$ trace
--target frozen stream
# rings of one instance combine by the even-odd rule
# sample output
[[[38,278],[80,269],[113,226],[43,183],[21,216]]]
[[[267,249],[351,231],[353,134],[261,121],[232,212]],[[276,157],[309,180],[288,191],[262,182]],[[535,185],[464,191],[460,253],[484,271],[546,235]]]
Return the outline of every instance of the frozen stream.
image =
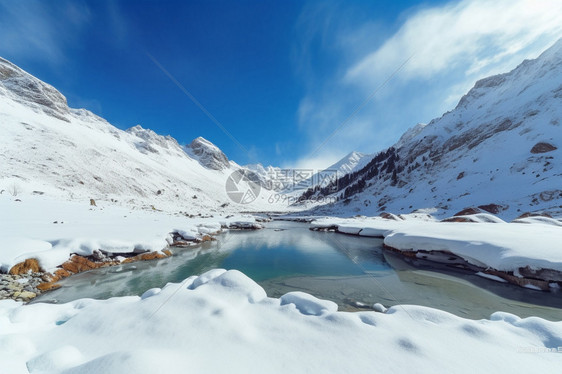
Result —
[[[84,297],[102,299],[115,296],[138,295],[151,288],[164,286],[167,282],[179,282],[191,275],[197,275],[213,268],[238,269],[262,285],[269,296],[278,297],[289,291],[301,290],[320,298],[332,300],[338,303],[341,310],[359,310],[361,303],[368,305],[378,302],[386,306],[401,304],[413,304],[429,306],[448,311],[463,317],[478,319],[487,318],[495,311],[506,311],[523,317],[534,315],[551,320],[562,320],[562,293],[548,293],[530,290],[481,278],[468,272],[462,272],[418,261],[414,265],[382,249],[382,240],[310,231],[307,224],[288,222],[270,222],[265,229],[256,231],[232,231],[219,236],[218,241],[204,243],[201,247],[176,251],[173,257],[157,261],[143,262],[95,270],[75,275],[60,282],[63,287],[37,298],[34,302],[65,302]]]

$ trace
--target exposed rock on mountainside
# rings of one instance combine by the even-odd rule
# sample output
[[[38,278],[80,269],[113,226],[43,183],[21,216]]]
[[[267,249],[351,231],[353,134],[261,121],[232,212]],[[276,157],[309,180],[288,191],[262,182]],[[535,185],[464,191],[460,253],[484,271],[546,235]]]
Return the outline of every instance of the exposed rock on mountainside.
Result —
[[[191,142],[187,147],[187,151],[197,158],[202,165],[210,169],[217,170],[222,170],[230,167],[230,162],[224,153],[215,145],[202,137],[198,137]]]
[[[0,57],[0,78],[1,86],[7,93],[10,98],[35,110],[41,110],[49,115],[68,122],[67,114],[69,114],[69,110],[66,99],[62,94],[53,87],[35,78],[10,62]]]
[[[143,153],[159,153],[161,150],[171,155],[182,156],[184,152],[176,140],[170,136],[164,136],[156,134],[155,132],[149,129],[144,129],[139,124],[126,130],[126,132],[136,136],[139,140],[134,143],[138,150]]]
[[[551,144],[543,142],[539,142],[531,149],[531,153],[537,154],[541,153],[545,153],[553,151],[557,149],[557,147]]]

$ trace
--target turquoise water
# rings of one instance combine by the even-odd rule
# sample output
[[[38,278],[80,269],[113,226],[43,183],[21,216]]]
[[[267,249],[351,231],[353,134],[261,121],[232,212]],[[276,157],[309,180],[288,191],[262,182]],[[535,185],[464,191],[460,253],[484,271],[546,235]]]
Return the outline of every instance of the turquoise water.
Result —
[[[488,318],[491,313],[501,310],[522,316],[536,315],[552,320],[562,320],[562,295],[529,290],[484,279],[467,272],[456,271],[418,260],[408,260],[384,250],[380,239],[310,231],[307,224],[287,222],[270,222],[265,229],[256,231],[233,231],[220,235],[217,241],[204,243],[196,248],[176,250],[173,257],[157,261],[141,262],[77,274],[60,282],[62,287],[39,297],[34,302],[66,302],[84,297],[102,299],[118,296],[139,295],[151,288],[162,287],[169,282],[177,283],[192,275],[197,275],[214,268],[236,269],[243,272],[261,285],[271,297],[278,297],[287,292],[298,290],[337,302],[341,309],[353,311],[380,301],[385,307],[400,304],[413,304],[434,307],[468,318]]]
[[[272,229],[263,230],[252,234],[240,232],[233,233],[224,240],[229,244],[233,244],[238,248],[233,250],[217,265],[227,269],[238,269],[258,282],[274,278],[292,276],[342,276],[363,275],[365,270],[378,272],[391,271],[390,265],[386,263],[380,251],[373,252],[372,248],[381,248],[381,240],[370,238],[363,240],[353,237],[348,238],[346,250],[341,250],[338,246],[340,241],[336,242],[326,238],[326,233],[312,232],[305,227],[293,228],[289,231],[276,231]],[[242,246],[238,245],[238,236],[247,237]],[[349,256],[352,250],[358,263],[352,261]],[[283,227],[287,223],[279,223],[275,226]],[[231,239],[235,243],[228,243]]]

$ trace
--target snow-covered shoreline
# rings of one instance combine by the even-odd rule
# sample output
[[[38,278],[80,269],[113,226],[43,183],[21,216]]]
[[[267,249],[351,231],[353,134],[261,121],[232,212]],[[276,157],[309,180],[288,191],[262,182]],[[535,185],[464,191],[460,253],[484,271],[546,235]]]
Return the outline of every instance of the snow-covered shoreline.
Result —
[[[507,223],[489,216],[479,222],[439,222],[426,215],[403,215],[399,217],[390,215],[386,218],[378,217],[360,217],[344,219],[338,218],[322,218],[311,222],[311,230],[330,230],[346,234],[362,236],[382,237],[387,248],[407,255],[423,258],[440,253],[454,255],[490,275],[498,276],[507,281],[525,287],[546,290],[558,290],[562,284],[562,227],[552,218],[551,222],[528,219],[522,222]]]
[[[190,218],[181,213],[170,213],[147,210],[126,209],[104,203],[92,206],[86,201],[80,202],[58,201],[45,196],[24,195],[17,198],[0,194],[0,211],[4,212],[0,219],[0,224],[3,230],[0,234],[0,273],[12,273],[2,277],[4,292],[0,296],[28,301],[40,293],[56,287],[57,281],[70,275],[95,268],[116,265],[123,263],[164,258],[172,255],[170,248],[191,246],[208,240],[226,229],[257,229],[261,228],[255,217],[248,215],[236,215]],[[41,278],[45,283],[36,285],[20,298],[22,289],[12,277],[18,275],[26,277],[28,273],[38,275],[31,278]]]
[[[34,258],[42,272],[53,274],[41,289],[46,291],[62,278],[80,271],[132,261],[168,257],[171,253],[164,250],[172,245],[187,246],[207,239],[226,228],[260,228],[254,216],[240,215],[189,218],[179,212],[175,213],[129,209],[104,203],[94,207],[85,202],[61,202],[45,196],[24,195],[19,199],[0,194],[0,208],[4,213],[1,224],[6,229],[0,239],[3,250],[0,254],[0,267],[5,274],[15,265]],[[546,290],[558,290],[562,285],[562,247],[558,239],[562,236],[560,221],[543,217],[531,217],[507,223],[491,215],[479,214],[459,217],[467,222],[439,222],[429,215],[422,213],[396,216],[388,213],[380,217],[359,217],[346,219],[330,217],[302,217],[282,216],[277,218],[310,222],[312,230],[330,230],[353,235],[383,237],[386,248],[411,256],[439,259],[439,254],[454,255],[479,272],[525,287]]]

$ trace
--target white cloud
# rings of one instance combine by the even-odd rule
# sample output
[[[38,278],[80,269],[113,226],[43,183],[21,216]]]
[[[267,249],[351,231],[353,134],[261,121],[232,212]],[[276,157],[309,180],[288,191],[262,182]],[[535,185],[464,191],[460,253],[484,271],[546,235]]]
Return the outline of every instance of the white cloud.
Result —
[[[453,4],[421,10],[410,17],[391,38],[374,51],[368,54],[348,70],[345,76],[347,80],[370,84],[378,82],[402,64],[410,55],[414,56],[400,75],[403,80],[417,77],[428,79],[444,71],[468,64],[467,74],[477,74],[486,68],[524,50],[535,43],[539,44],[537,51],[545,48],[548,43],[562,34],[562,0],[465,0]]]
[[[336,47],[341,58],[336,63],[331,76],[323,75],[324,83],[319,85],[317,80],[308,83],[308,91],[301,101],[298,114],[300,129],[309,141],[310,151],[294,162],[298,165],[322,163],[326,166],[333,161],[316,154],[346,154],[353,150],[371,153],[377,152],[393,144],[405,130],[419,122],[427,122],[454,107],[462,95],[468,91],[477,79],[511,70],[526,58],[535,58],[562,35],[562,0],[463,0],[450,2],[444,5],[407,10],[402,16],[403,23],[383,40],[380,32],[364,32],[377,29],[374,18],[361,23],[351,18],[340,17],[341,25],[331,25],[335,31],[331,42],[321,27],[323,44],[330,45],[330,53]],[[341,125],[357,106],[396,70],[410,55],[414,56],[393,79],[375,95],[373,99],[345,124]],[[339,127],[336,135],[316,152],[311,152]],[[313,40],[314,36],[306,35],[305,40]]]
[[[325,169],[336,163],[338,161],[345,156],[345,153],[337,150],[333,150],[326,149],[322,153],[316,154],[309,154],[304,156],[293,162],[285,163],[287,164],[282,165],[282,168],[291,169],[307,169],[316,171],[320,171]]]

